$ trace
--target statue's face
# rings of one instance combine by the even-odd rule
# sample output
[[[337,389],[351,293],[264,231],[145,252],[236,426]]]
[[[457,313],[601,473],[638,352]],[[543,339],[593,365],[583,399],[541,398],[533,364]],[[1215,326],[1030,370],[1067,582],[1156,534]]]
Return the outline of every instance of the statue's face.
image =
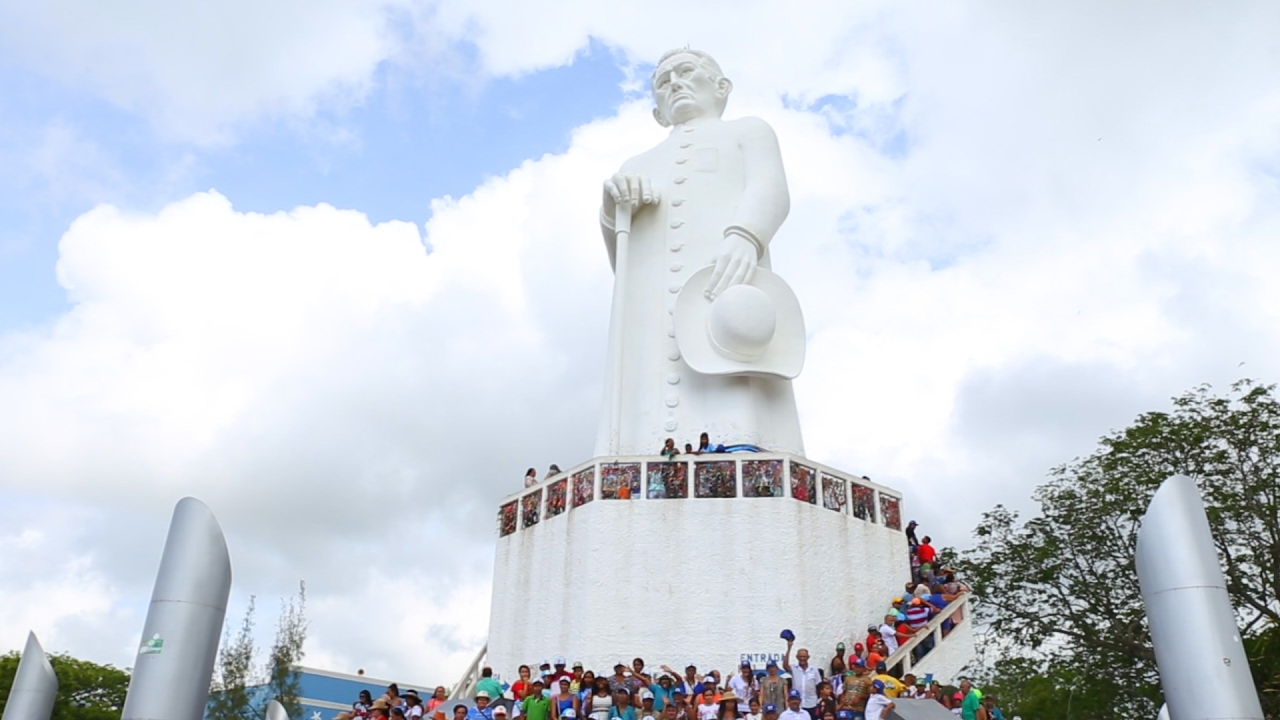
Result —
[[[716,78],[704,67],[697,56],[681,53],[668,58],[656,71],[653,82],[653,92],[658,111],[672,124],[681,124],[697,118],[718,116],[721,111],[721,102],[731,87],[727,80]]]

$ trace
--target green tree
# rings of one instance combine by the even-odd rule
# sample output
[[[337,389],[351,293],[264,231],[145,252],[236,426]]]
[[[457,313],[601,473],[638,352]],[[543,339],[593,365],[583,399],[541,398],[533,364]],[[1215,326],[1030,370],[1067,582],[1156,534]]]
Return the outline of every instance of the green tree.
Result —
[[[958,562],[980,600],[977,618],[986,625],[984,680],[1008,708],[1028,719],[1154,717],[1162,697],[1133,560],[1140,519],[1157,487],[1171,474],[1188,474],[1199,485],[1267,716],[1280,712],[1276,671],[1280,666],[1280,603],[1280,406],[1274,387],[1241,380],[1223,397],[1203,386],[1174,399],[1172,412],[1146,412],[1127,428],[1104,437],[1095,453],[1057,468],[1033,496],[1041,510],[1027,521],[1000,505],[984,515],[975,532],[978,545]]]
[[[252,634],[255,621],[255,598],[251,596],[238,633],[232,638],[230,628],[226,630],[218,656],[218,663],[211,687],[210,701],[207,713],[208,720],[240,720],[254,716],[250,695],[247,689],[252,683],[252,674],[256,649]]]
[[[299,702],[300,680],[295,667],[304,656],[304,646],[308,625],[305,615],[306,591],[304,582],[300,582],[298,595],[282,602],[282,610],[277,626],[277,632],[266,666],[270,696],[281,703],[291,718],[300,718],[301,706]]]
[[[59,681],[59,689],[50,720],[119,720],[129,683],[129,673],[109,665],[102,665],[74,658],[66,654],[52,654],[49,659]],[[18,651],[0,655],[0,710],[6,704],[21,656]]]

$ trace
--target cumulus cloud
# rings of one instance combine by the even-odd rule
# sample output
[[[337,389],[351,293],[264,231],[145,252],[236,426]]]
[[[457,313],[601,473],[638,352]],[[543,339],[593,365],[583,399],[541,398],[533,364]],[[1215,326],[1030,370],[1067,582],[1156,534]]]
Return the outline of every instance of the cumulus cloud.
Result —
[[[730,6],[592,6],[561,14],[489,3],[441,4],[431,12],[437,31],[474,42],[488,72],[517,74],[564,62],[592,36],[644,61],[687,40],[715,52],[738,86],[729,113],[764,115],[779,131],[792,189],[793,214],[774,242],[775,269],[794,286],[805,309],[811,344],[797,391],[810,455],[906,490],[908,511],[945,543],[962,544],[978,513],[998,501],[1022,502],[1047,468],[1088,450],[1094,437],[1199,382],[1276,376],[1280,210],[1274,181],[1280,153],[1280,59],[1267,34],[1276,9],[1262,4],[1201,18],[1193,6],[1166,6],[1157,14],[1084,4],[1036,10],[986,6],[936,7],[929,15],[876,6],[749,7],[727,23]],[[7,493],[85,509],[85,530],[51,543],[30,524],[0,524],[0,543],[48,587],[85,588],[84,608],[57,603],[37,614],[23,595],[4,619],[71,629],[74,614],[140,613],[156,558],[168,508],[184,493],[203,497],[225,523],[236,564],[237,594],[286,595],[297,578],[308,579],[314,607],[312,658],[327,667],[449,682],[484,636],[495,505],[528,465],[571,464],[589,456],[598,403],[610,277],[594,222],[600,182],[622,159],[662,137],[639,101],[577,131],[567,152],[529,161],[461,198],[437,199],[424,231],[406,221],[373,225],[358,211],[319,206],[265,215],[240,212],[217,192],[199,193],[149,214],[102,206],[76,220],[62,240],[58,273],[74,308],[50,327],[0,338],[0,473]],[[124,628],[113,640],[124,663],[135,631]],[[88,640],[67,629],[67,646],[88,648]]]

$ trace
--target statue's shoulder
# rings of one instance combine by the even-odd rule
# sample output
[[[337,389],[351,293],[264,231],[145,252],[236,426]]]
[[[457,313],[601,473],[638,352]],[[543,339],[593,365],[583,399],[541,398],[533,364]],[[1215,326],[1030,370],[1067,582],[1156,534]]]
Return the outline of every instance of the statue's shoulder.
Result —
[[[734,135],[744,140],[751,139],[761,139],[776,143],[777,141],[776,134],[771,126],[761,118],[753,116],[749,116],[726,121],[726,124]]]

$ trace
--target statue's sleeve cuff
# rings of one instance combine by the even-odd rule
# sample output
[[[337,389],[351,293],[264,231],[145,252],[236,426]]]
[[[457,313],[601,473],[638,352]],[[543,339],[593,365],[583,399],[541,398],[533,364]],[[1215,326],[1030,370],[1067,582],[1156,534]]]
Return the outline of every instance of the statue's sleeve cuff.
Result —
[[[616,227],[614,218],[608,216],[602,206],[599,213],[600,217],[600,222],[601,226],[611,231],[615,231]]]
[[[737,225],[729,225],[724,232],[724,237],[735,235],[747,240],[754,246],[757,252],[757,260],[762,259],[765,252],[765,248],[764,244],[756,234],[743,226]]]

